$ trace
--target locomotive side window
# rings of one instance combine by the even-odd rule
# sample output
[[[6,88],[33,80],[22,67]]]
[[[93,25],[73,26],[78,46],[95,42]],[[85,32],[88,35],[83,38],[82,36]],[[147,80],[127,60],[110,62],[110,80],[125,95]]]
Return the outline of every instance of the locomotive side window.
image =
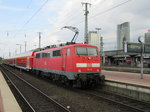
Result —
[[[56,57],[61,56],[61,50],[57,50],[53,51],[53,57]]]
[[[47,53],[42,53],[42,58],[47,58]]]
[[[98,54],[96,48],[92,47],[76,47],[76,55],[79,56],[98,56]]]
[[[47,52],[47,58],[50,58],[51,56],[51,52]]]
[[[40,58],[40,53],[38,53],[37,55],[36,53],[36,58]]]

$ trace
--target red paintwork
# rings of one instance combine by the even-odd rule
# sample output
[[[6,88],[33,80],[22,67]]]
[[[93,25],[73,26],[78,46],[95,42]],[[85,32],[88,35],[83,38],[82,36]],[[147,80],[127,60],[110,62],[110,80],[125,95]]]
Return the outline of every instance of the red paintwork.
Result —
[[[10,58],[8,59],[4,59],[3,62],[4,63],[8,64],[12,66],[14,66],[15,62],[15,59],[14,58]]]
[[[96,56],[77,56],[76,54],[75,47],[78,46],[93,47],[98,48],[94,46],[93,45],[81,44],[74,44],[72,45],[64,46],[57,48],[52,48],[37,52],[35,53],[42,53],[51,51],[60,49],[62,50],[61,52],[62,56],[58,57],[42,58],[34,58],[34,63],[33,67],[37,68],[46,69],[55,70],[71,72],[79,72],[80,69],[80,72],[99,72],[101,71],[101,67],[91,67],[91,63],[100,63],[100,58],[99,53],[97,57]],[[87,67],[76,67],[76,63],[88,63],[89,66]],[[66,52],[69,47],[70,49],[70,56],[66,56]],[[97,48],[97,53],[98,51],[98,50]],[[90,59],[88,58],[90,57]]]
[[[3,60],[5,64],[6,63],[11,64],[13,63],[15,66],[20,67],[26,69],[32,69],[33,67],[43,69],[57,70],[61,71],[74,72],[101,72],[101,67],[91,67],[91,64],[94,63],[100,63],[100,57],[99,53],[98,56],[77,56],[76,53],[75,47],[78,46],[83,47],[81,46],[88,47],[95,47],[97,50],[98,53],[98,50],[96,46],[85,44],[71,44],[73,45],[69,45],[56,48],[50,48],[45,50],[39,51],[31,51],[17,56],[12,58]],[[35,58],[36,53],[42,53],[55,50],[58,50],[61,49],[61,56],[59,57],[41,58]],[[89,66],[87,67],[76,67],[77,62],[78,63],[85,63]],[[68,56],[66,56],[66,54],[68,47],[70,50],[70,55]]]
[[[15,57],[16,65],[17,66],[22,67],[26,69],[31,69],[33,66],[33,61],[34,55],[36,51],[30,51],[32,52],[28,52]]]
[[[33,61],[34,55],[36,51],[29,51],[31,52],[27,52],[16,56],[15,57],[3,60],[4,63],[15,66],[20,67],[26,69],[31,69],[33,66]]]

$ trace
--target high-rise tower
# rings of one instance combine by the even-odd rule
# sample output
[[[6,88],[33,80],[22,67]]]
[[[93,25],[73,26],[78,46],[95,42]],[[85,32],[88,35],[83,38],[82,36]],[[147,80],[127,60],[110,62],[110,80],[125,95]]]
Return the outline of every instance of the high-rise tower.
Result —
[[[123,48],[123,43],[125,42],[129,42],[130,40],[130,26],[129,22],[127,22],[117,25],[117,50],[122,50]]]

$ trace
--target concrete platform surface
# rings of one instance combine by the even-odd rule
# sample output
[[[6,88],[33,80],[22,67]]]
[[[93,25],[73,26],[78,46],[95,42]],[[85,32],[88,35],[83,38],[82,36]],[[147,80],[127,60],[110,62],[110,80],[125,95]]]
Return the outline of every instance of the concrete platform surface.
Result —
[[[124,72],[110,71],[102,70],[102,74],[105,75],[107,81],[108,80],[114,80],[115,81],[127,83],[140,85],[145,86],[146,86],[150,87],[150,74],[143,74],[143,79],[141,79],[140,73],[134,73]]]
[[[14,96],[11,91],[4,78],[1,72],[0,73],[0,112],[22,112],[22,111]]]

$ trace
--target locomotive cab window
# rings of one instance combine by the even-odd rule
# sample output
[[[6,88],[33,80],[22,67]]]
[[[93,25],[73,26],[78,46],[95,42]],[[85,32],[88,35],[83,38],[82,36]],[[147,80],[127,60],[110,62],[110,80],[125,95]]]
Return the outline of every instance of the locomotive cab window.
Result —
[[[53,51],[53,57],[57,57],[61,56],[61,50],[57,50]]]
[[[96,48],[92,47],[76,47],[76,55],[79,56],[98,56],[98,54]]]
[[[76,47],[76,55],[79,56],[88,56],[87,48],[85,47]]]
[[[98,54],[96,48],[89,47],[87,48],[88,50],[88,56],[98,56]]]

